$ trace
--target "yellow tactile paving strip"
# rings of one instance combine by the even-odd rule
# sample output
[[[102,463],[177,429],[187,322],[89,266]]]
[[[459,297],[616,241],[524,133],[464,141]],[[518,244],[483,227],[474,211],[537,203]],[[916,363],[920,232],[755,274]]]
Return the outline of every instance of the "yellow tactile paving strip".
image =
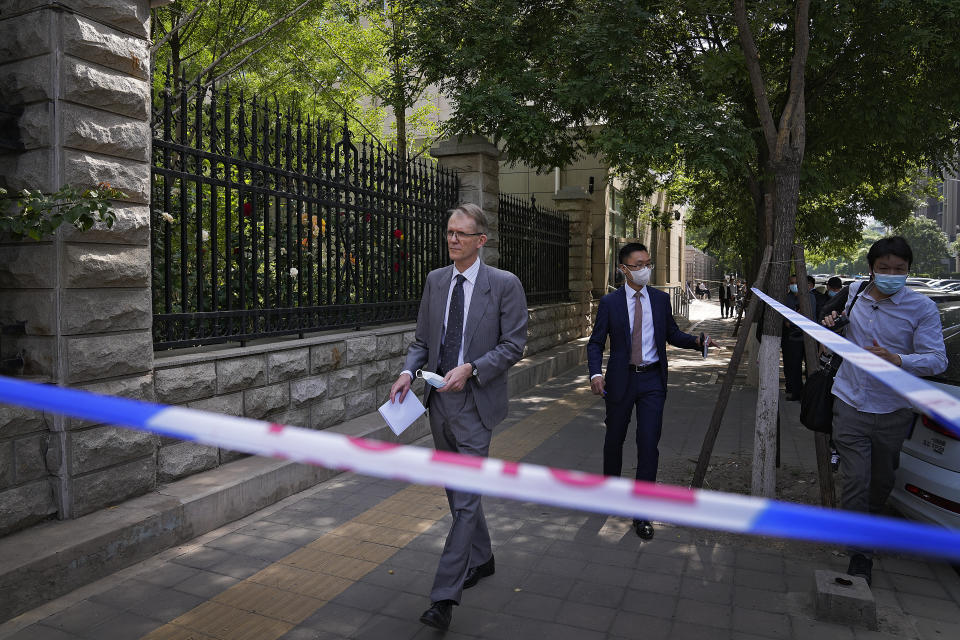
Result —
[[[378,566],[446,515],[448,508],[443,488],[411,485],[310,543],[145,636],[143,640],[271,640],[283,635]],[[587,389],[580,388],[554,401],[494,437],[490,456],[518,462],[598,399]]]

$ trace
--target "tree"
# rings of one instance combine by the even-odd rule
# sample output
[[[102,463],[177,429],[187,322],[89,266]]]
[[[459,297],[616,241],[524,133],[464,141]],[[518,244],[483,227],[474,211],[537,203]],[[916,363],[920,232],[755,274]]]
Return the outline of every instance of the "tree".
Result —
[[[845,245],[858,235],[868,214],[898,222],[908,214],[908,190],[919,166],[947,166],[957,159],[957,115],[960,111],[960,55],[955,24],[960,12],[959,0],[817,3],[768,0],[730,5],[716,0],[647,1],[499,0],[441,3],[422,0],[417,52],[419,63],[452,97],[456,105],[451,124],[455,132],[485,134],[501,143],[507,158],[545,167],[564,165],[584,151],[600,152],[641,190],[665,186],[687,196],[715,228],[725,225],[743,229],[729,235],[746,259],[768,244],[775,247],[768,291],[781,298],[786,291],[787,265],[798,228],[814,240]],[[773,377],[779,323],[768,313],[761,374]],[[761,400],[766,448],[777,401],[771,387]],[[767,456],[757,482],[768,495],[772,490],[772,456]]]
[[[913,252],[913,261],[911,267],[911,272],[918,275],[923,274],[941,274],[952,269],[945,268],[944,260],[949,256],[948,237],[940,229],[936,222],[924,217],[911,216],[902,224],[895,229],[895,234],[903,236],[909,244]]]

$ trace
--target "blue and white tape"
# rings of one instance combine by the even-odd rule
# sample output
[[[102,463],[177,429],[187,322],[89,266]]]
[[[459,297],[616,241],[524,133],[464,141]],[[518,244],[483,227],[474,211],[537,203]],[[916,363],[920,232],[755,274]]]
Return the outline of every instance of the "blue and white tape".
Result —
[[[893,392],[906,400],[916,409],[935,419],[939,424],[960,438],[960,400],[924,380],[913,375],[854,344],[842,336],[778,302],[758,289],[751,289],[758,297],[816,341],[843,357],[844,361],[865,371],[890,388]]]
[[[397,445],[189,409],[159,405],[0,377],[0,401],[44,411],[57,412],[102,423],[115,424],[204,444],[376,476],[582,510],[748,534],[783,537],[895,550],[960,561],[960,532],[899,520],[780,502],[762,498],[655,484],[488,458],[478,458],[418,447]]]

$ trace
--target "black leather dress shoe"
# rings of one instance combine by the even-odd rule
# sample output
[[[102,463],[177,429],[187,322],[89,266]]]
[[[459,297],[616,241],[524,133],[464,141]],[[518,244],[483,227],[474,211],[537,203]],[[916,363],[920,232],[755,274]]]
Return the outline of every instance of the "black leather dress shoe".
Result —
[[[481,579],[495,574],[495,565],[494,556],[491,555],[490,559],[485,563],[469,569],[464,582],[463,588],[467,589],[477,585]]]
[[[443,600],[441,601],[433,602],[430,608],[423,613],[420,618],[420,622],[431,627],[442,630],[448,630],[452,619],[452,608],[455,603],[451,600]]]
[[[654,536],[654,529],[652,524],[650,521],[634,519],[633,522],[633,527],[637,535],[644,540],[651,540]]]

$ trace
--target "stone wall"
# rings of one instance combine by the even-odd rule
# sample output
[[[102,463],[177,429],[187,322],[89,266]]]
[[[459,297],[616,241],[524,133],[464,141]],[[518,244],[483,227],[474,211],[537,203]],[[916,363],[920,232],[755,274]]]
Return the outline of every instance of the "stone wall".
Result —
[[[413,325],[404,325],[194,354],[157,357],[155,364],[155,393],[158,402],[316,429],[322,429],[373,411],[384,401],[401,370],[406,349],[413,339]],[[156,469],[158,481],[165,482],[215,467],[238,457],[238,453],[163,437],[158,445]]]
[[[28,188],[52,192],[64,185],[89,188],[106,181],[128,196],[115,204],[117,219],[112,229],[96,228],[84,234],[65,227],[40,243],[0,238],[0,327],[23,327],[21,335],[3,335],[1,358],[23,357],[20,374],[30,379],[150,400],[153,393],[150,291],[149,218],[150,150],[149,15],[149,0],[63,0],[57,4],[32,0],[7,0],[0,14],[0,109],[6,126],[0,149],[0,184],[12,192]],[[0,533],[53,514],[71,518],[150,490],[155,484],[156,437],[112,427],[0,406]]]

